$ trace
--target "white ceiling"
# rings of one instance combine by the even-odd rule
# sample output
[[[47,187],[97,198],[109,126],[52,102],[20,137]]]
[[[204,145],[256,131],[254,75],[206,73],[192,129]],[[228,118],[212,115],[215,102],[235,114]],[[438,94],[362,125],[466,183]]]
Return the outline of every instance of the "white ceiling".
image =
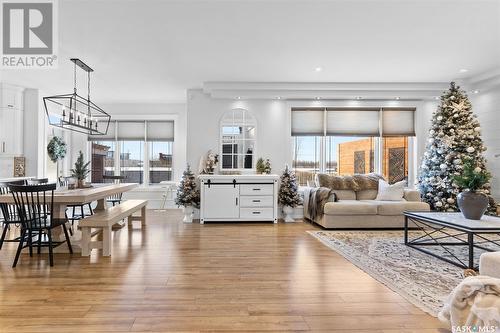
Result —
[[[93,93],[96,102],[176,102],[185,100],[186,88],[200,88],[205,81],[285,82],[443,82],[480,74],[500,67],[500,0],[354,0],[334,1],[308,0],[294,1],[276,0],[258,1],[174,0],[166,1],[138,0],[121,1],[113,0],[60,0],[60,65],[58,70],[3,70],[2,77],[8,82],[41,89],[48,94],[72,92],[72,66],[66,59],[77,56],[95,69]],[[458,73],[461,68],[469,69],[467,73]],[[314,71],[317,66],[324,68],[321,72]],[[84,89],[83,75],[80,81]]]

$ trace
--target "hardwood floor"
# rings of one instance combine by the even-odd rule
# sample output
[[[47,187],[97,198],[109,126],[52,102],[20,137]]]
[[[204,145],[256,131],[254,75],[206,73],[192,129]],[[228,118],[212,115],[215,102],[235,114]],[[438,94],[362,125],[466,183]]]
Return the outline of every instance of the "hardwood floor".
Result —
[[[182,224],[179,210],[170,210],[162,212],[149,210],[147,218],[148,224],[144,232],[138,228],[131,230],[123,229],[114,233],[112,257],[103,258],[93,253],[90,258],[77,255],[55,254],[55,267],[49,268],[46,255],[30,257],[24,253],[16,269],[11,268],[16,243],[7,243],[0,252],[0,332],[210,332],[231,331],[235,332],[280,331],[407,333],[448,332],[438,320],[427,315],[323,245],[304,231],[317,228],[307,223],[283,224]]]

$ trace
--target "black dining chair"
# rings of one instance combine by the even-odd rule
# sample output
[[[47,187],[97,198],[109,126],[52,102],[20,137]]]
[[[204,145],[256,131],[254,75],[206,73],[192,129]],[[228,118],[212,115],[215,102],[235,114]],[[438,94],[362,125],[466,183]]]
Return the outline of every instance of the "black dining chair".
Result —
[[[107,175],[103,175],[103,179],[108,183],[112,183],[119,184],[124,180],[127,178],[124,176]],[[109,197],[106,199],[107,203],[111,203],[113,207],[114,206],[121,203],[123,193],[119,193]]]
[[[68,218],[72,225],[72,227],[74,226],[74,222],[89,216],[93,215],[93,211],[90,201],[89,203],[72,205],[68,205],[67,208],[72,211],[71,216],[71,218]],[[69,178],[72,178],[70,177],[59,177],[59,186],[63,187],[67,187],[69,182]],[[85,212],[85,207],[88,207],[88,212]],[[73,233],[72,228],[69,232]],[[79,214],[78,215],[77,209],[79,210]]]
[[[34,185],[47,184],[48,182],[48,178],[40,178],[36,179],[29,179],[26,181],[27,185]]]
[[[65,242],[67,243],[70,253],[73,253],[68,231],[65,224],[68,220],[65,218],[55,218],[53,212],[54,190],[57,188],[55,182],[50,184],[32,185],[13,185],[9,184],[9,188],[14,199],[17,211],[21,221],[21,235],[15,258],[12,267],[16,267],[22,249],[28,247],[30,256],[33,257],[33,238],[37,236],[36,244],[38,253],[41,253],[41,247],[48,247],[49,251],[49,263],[52,267],[54,263],[53,254],[53,248]],[[65,240],[54,242],[52,239],[52,230],[58,227],[62,227],[65,235]]]
[[[4,242],[19,242],[20,237],[15,238],[6,240],[7,231],[10,230],[12,225],[17,226],[21,226],[21,221],[18,215],[17,210],[15,204],[0,203],[0,211],[3,217],[2,224],[3,228],[1,237],[0,238],[0,249],[1,251]],[[0,182],[0,195],[10,194],[9,184],[18,185],[25,185],[24,179],[19,181],[5,182]]]

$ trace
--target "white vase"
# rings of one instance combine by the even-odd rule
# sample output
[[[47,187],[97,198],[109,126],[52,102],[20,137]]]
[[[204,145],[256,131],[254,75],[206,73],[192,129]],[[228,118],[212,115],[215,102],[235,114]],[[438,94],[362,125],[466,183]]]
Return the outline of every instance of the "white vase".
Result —
[[[193,206],[184,206],[183,213],[184,211],[184,215],[183,222],[186,223],[192,223],[193,219],[193,214],[194,210]]]
[[[288,206],[284,206],[283,209],[284,217],[284,221],[287,222],[295,222],[294,218],[292,217],[294,209],[293,208],[293,207]]]

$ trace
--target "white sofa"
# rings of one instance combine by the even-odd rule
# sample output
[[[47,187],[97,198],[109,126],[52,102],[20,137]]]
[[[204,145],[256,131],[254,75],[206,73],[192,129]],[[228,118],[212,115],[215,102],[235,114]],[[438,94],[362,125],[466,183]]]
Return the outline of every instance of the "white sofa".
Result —
[[[487,253],[483,253],[480,257],[479,273],[482,275],[496,278],[500,278],[500,252],[489,252]]]
[[[322,216],[313,221],[325,228],[332,229],[373,229],[404,228],[404,211],[429,211],[431,206],[421,201],[420,191],[411,189],[405,189],[404,196],[401,201],[379,201],[375,200],[379,190],[373,189],[363,189],[358,191],[347,189],[332,189],[339,200],[335,203],[332,199],[324,204]],[[310,220],[311,219],[306,208],[303,215]],[[318,185],[324,185],[318,182]]]

